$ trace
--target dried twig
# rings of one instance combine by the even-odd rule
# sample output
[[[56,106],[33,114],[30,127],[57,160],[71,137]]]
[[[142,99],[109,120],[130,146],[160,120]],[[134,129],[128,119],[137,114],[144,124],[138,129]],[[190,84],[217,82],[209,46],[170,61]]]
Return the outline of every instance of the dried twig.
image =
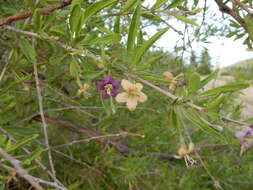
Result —
[[[32,16],[32,12],[30,11],[26,11],[26,12],[15,14],[17,15],[10,16],[5,18],[1,18],[0,21],[0,26],[6,25],[10,24],[15,21],[24,19]],[[39,7],[38,12],[43,15],[47,15],[54,11],[55,10],[63,8],[71,4],[71,0],[65,0],[61,2],[59,2],[49,7],[45,8],[40,8]]]
[[[223,12],[230,15],[231,16],[246,30],[244,21],[243,21],[237,13],[233,9],[229,7],[221,1],[219,0],[214,0],[218,6],[221,12]]]
[[[40,115],[42,121],[44,136],[45,140],[45,144],[48,149],[48,156],[51,169],[52,173],[54,177],[55,182],[56,180],[56,173],[54,168],[53,159],[52,161],[52,156],[49,143],[48,134],[47,128],[48,128],[45,118],[43,108],[43,99],[41,93],[40,85],[39,82],[37,66],[37,63],[34,63],[34,72],[36,84],[37,93],[39,105],[39,109]]]
[[[12,164],[15,169],[15,171],[19,176],[23,178],[28,182],[37,190],[43,190],[43,188],[34,180],[35,179],[31,177],[20,165],[20,164],[19,160],[17,160],[6,152],[1,148],[0,149],[0,153],[6,160]]]
[[[87,50],[82,50],[76,49],[61,42],[50,38],[44,38],[38,34],[33,32],[21,30],[11,26],[5,26],[6,29],[19,33],[30,36],[40,39],[48,40],[49,41],[57,45],[58,46],[63,48],[67,50],[68,51],[86,56],[92,59],[98,63],[102,61],[98,58],[98,57]]]
[[[53,182],[47,181],[40,178],[35,177],[30,175],[27,176],[35,181],[35,182],[47,185],[60,190],[66,190],[66,189]],[[0,160],[0,166],[1,166],[7,170],[13,172],[17,173],[17,169],[13,168],[2,163],[1,162]]]
[[[37,159],[33,160],[46,172],[47,172],[50,177],[54,179],[54,177],[52,173],[48,170],[46,166],[45,166]],[[9,139],[13,142],[17,142],[15,138],[9,133],[7,131],[0,127],[0,131],[7,136],[8,136]],[[66,190],[66,189],[62,183],[57,179],[56,178],[56,182],[60,185],[57,185],[62,187],[60,188]],[[30,151],[24,147],[22,147],[22,150],[28,154],[30,155],[31,153],[31,151]]]
[[[232,3],[237,5],[241,8],[247,12],[251,15],[253,14],[253,13],[246,4],[243,3],[239,0],[230,0]]]
[[[75,133],[85,135],[89,137],[94,137],[102,135],[97,132],[92,130],[88,130],[81,126],[78,126],[67,121],[66,121],[59,119],[54,119],[49,117],[45,117],[47,123],[48,123],[51,125],[62,127]],[[98,138],[96,140],[103,143],[107,143],[111,145],[116,148],[119,152],[123,154],[123,155],[128,154],[129,150],[130,149],[126,146],[117,142],[113,141],[109,139]],[[42,122],[40,117],[37,116],[32,119],[34,120]]]

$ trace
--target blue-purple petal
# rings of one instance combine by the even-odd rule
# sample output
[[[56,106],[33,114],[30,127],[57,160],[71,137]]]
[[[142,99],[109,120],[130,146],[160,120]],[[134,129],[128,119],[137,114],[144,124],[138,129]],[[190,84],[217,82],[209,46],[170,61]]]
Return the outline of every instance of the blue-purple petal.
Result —
[[[105,99],[109,98],[111,96],[108,94],[107,93],[104,89],[102,92],[102,98]]]
[[[119,81],[116,81],[112,82],[112,85],[114,89],[118,89],[120,86],[120,82]]]
[[[112,97],[116,97],[118,93],[118,91],[116,89],[112,91]]]
[[[101,90],[104,90],[105,83],[103,82],[98,82],[97,84],[97,88]]]
[[[107,75],[104,80],[104,81],[106,84],[111,83],[112,83],[112,79],[111,76]]]

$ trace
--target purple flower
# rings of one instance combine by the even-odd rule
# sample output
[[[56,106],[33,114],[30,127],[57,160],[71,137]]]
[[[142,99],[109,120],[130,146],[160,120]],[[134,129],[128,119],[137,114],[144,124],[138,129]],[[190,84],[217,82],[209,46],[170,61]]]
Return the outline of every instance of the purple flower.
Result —
[[[104,80],[103,82],[98,82],[97,84],[97,88],[101,91],[102,95],[103,98],[105,99],[111,97],[109,96],[115,97],[118,93],[117,89],[120,87],[120,82],[116,81],[113,81],[111,77],[112,76],[107,75]]]
[[[253,144],[253,129],[249,127],[245,127],[245,128],[239,131],[235,132],[235,136],[240,140],[242,144],[241,149],[242,152],[250,148]]]

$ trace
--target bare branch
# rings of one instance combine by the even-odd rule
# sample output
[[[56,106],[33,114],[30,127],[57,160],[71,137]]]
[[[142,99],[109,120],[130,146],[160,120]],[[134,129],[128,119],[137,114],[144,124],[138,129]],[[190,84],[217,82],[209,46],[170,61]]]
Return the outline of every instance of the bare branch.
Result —
[[[32,12],[30,11],[26,11],[26,12],[15,14],[17,15],[10,16],[5,18],[1,18],[0,21],[0,26],[6,25],[10,24],[15,21],[24,19],[32,16]],[[45,8],[39,8],[38,11],[43,15],[47,15],[54,11],[55,10],[63,8],[71,4],[71,0],[65,0],[61,2],[59,2],[49,7]]]
[[[12,164],[15,169],[15,170],[19,176],[23,178],[28,182],[37,190],[43,190],[43,188],[33,179],[35,178],[33,178],[21,167],[19,163],[20,163],[19,160],[17,160],[6,152],[1,148],[0,149],[0,153],[6,160]]]
[[[45,118],[43,108],[43,99],[41,93],[40,85],[39,82],[37,66],[37,63],[34,63],[34,72],[36,84],[37,93],[39,105],[39,110],[42,122],[44,135],[45,140],[45,144],[48,149],[48,156],[51,169],[52,173],[54,177],[55,182],[56,180],[56,173],[54,168],[53,159],[52,161],[52,156],[49,143],[48,134],[47,128],[48,128]]]

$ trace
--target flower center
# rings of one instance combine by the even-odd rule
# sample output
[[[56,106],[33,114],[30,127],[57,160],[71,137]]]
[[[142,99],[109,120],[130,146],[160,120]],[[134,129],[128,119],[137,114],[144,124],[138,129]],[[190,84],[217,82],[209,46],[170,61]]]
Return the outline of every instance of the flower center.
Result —
[[[139,96],[139,92],[135,89],[129,89],[127,92],[129,96],[133,96],[136,97],[134,96]]]
[[[111,95],[112,90],[113,92],[113,88],[112,84],[106,84],[104,87],[104,88],[107,93],[107,94]]]

